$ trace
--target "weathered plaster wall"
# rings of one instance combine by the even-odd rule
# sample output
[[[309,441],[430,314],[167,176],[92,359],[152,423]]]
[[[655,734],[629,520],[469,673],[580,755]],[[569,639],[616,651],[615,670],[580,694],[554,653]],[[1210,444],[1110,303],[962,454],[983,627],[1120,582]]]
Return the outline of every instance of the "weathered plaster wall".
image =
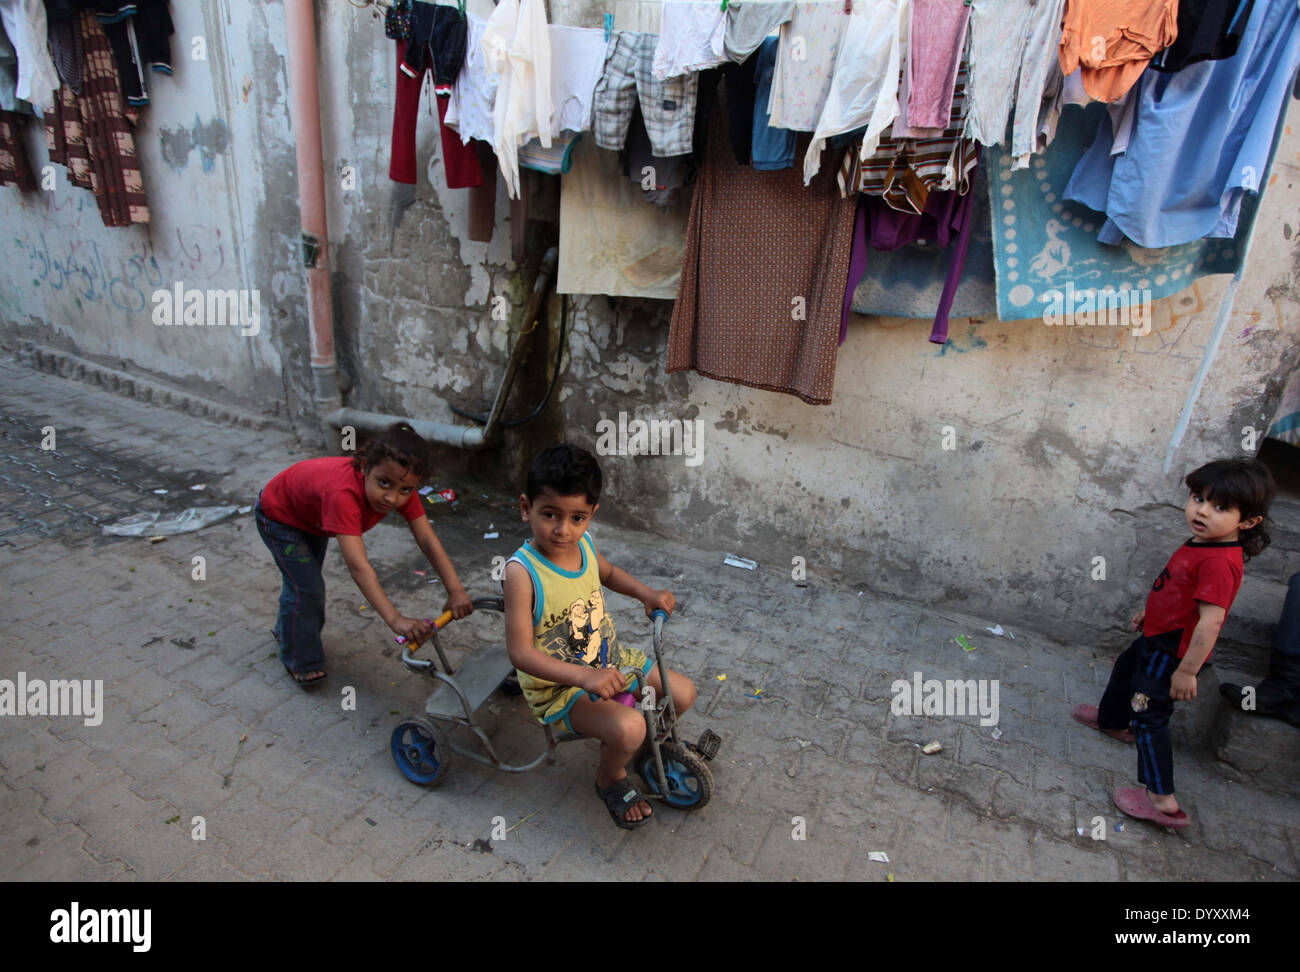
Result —
[[[67,183],[63,166],[53,166],[55,188],[28,197],[9,187],[0,196],[5,232],[0,238],[0,332],[7,347],[24,338],[78,352],[99,362],[171,379],[194,393],[284,414],[287,396],[281,374],[281,326],[295,319],[302,291],[301,273],[291,271],[293,223],[281,222],[284,203],[292,207],[292,146],[284,104],[283,23],[279,7],[212,2],[174,5],[173,77],[149,77],[151,98],[135,134],[153,221],[147,225],[108,229],[102,225],[92,193]],[[151,319],[153,290],[177,284],[200,289],[259,289],[262,313],[260,333],[241,338],[233,328],[156,328]],[[27,127],[28,155],[37,170],[48,161],[40,122]]]
[[[600,516],[660,532],[674,542],[734,551],[773,565],[804,556],[814,583],[829,579],[962,606],[1010,624],[1031,622],[1062,635],[1113,627],[1135,603],[1178,535],[1181,476],[1198,461],[1240,450],[1241,426],[1268,421],[1281,377],[1300,358],[1300,139],[1295,105],[1223,346],[1169,476],[1161,471],[1171,432],[1211,331],[1226,279],[1210,278],[1156,307],[1155,332],[1144,338],[991,319],[954,323],[950,347],[927,344],[928,322],[855,317],[839,359],[834,405],[820,409],[783,396],[663,370],[670,302],[573,298],[566,370],[551,420],[511,433],[505,448],[473,460],[447,451],[443,466],[511,478],[519,460],[555,431],[594,445],[598,421],[619,416],[703,421],[703,461],[690,467],[679,457],[605,457],[609,488]],[[293,143],[282,5],[206,1],[177,7],[177,77],[158,79],[138,137],[155,222],[148,228],[104,230],[89,192],[64,186],[33,201],[0,192],[0,340],[31,338],[172,381],[221,400],[293,417],[313,429]],[[530,280],[509,258],[509,202],[499,190],[495,237],[487,245],[466,240],[467,192],[447,189],[427,90],[416,135],[423,173],[416,200],[393,235],[387,175],[396,59],[377,15],[341,0],[322,0],[318,5],[322,105],[338,352],[353,385],[350,405],[449,421],[448,401],[479,408],[495,389],[514,324],[491,319],[491,299],[502,294],[517,311]],[[179,279],[201,287],[258,287],[263,296],[263,327],[258,338],[154,327],[141,303],[151,289]],[[556,22],[598,26],[599,0],[552,0]],[[540,345],[529,360],[516,409],[541,398],[548,365]],[[194,36],[207,40],[207,63],[185,59]],[[1090,580],[1094,556],[1107,558],[1107,580]],[[32,159],[41,165],[45,149],[32,130]],[[955,431],[956,449],[941,448],[944,426]],[[552,302],[549,341],[554,342],[559,300]],[[471,0],[471,9],[487,12],[491,0]]]

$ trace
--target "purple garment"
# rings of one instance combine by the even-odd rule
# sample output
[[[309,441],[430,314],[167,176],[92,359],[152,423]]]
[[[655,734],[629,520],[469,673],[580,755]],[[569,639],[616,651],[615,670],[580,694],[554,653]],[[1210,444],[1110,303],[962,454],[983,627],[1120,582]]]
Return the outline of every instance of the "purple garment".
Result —
[[[949,125],[954,88],[964,46],[971,8],[961,0],[912,0],[909,52],[907,64],[907,113],[904,123],[909,128],[945,128]]]
[[[847,324],[853,296],[866,268],[868,247],[881,250],[895,250],[907,244],[922,241],[952,248],[945,284],[936,313],[929,341],[941,345],[947,343],[949,315],[964,268],[968,251],[974,207],[974,193],[959,194],[956,190],[936,190],[929,193],[922,215],[904,213],[889,207],[880,196],[860,195],[855,220],[847,286],[844,301],[839,343],[843,344],[847,335]]]

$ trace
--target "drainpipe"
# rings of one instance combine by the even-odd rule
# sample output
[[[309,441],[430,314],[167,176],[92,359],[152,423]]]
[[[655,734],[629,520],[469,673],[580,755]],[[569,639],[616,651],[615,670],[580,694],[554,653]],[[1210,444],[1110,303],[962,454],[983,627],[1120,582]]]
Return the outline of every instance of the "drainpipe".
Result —
[[[545,253],[521,320],[518,333],[498,389],[485,427],[455,425],[345,408],[340,408],[326,415],[326,421],[335,428],[349,426],[368,433],[379,432],[396,422],[407,422],[425,441],[478,451],[491,443],[499,428],[504,407],[527,346],[526,336],[535,329],[535,323],[544,312],[551,287],[554,281],[558,263],[558,250],[552,246]]]
[[[316,36],[313,0],[286,0],[285,9],[293,134],[295,141],[301,220],[303,261],[307,269],[311,367],[318,415],[325,417],[342,407],[335,352],[329,273],[327,220],[321,135]]]

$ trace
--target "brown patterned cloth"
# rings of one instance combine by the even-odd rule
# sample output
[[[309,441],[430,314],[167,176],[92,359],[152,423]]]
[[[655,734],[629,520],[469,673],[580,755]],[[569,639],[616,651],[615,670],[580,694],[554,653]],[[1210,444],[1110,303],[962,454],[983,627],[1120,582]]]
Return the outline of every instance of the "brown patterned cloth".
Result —
[[[8,111],[0,111],[0,185],[16,185],[22,191],[35,191],[38,187],[27,157],[21,134],[22,129],[30,116]]]
[[[725,110],[720,103],[711,110],[706,157],[692,199],[681,278],[670,326],[666,372],[694,370],[710,378],[796,395],[810,404],[829,404],[833,387],[839,334],[851,250],[856,198],[840,199],[834,166],[824,166],[806,188],[799,168],[762,172],[736,163],[728,142]],[[803,134],[795,157],[802,157],[809,136]]]
[[[93,13],[83,10],[80,21],[85,56],[81,95],[75,94],[66,85],[57,90],[54,110],[45,115],[46,141],[51,161],[66,165],[70,183],[95,192],[104,224],[111,227],[150,222],[150,218],[131,125],[125,112],[120,83],[110,43]]]

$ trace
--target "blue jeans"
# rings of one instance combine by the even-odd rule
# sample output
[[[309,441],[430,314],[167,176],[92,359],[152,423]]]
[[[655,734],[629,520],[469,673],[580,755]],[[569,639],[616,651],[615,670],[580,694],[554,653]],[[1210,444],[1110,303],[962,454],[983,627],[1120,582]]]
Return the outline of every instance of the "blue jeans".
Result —
[[[324,657],[320,634],[325,620],[325,588],[322,571],[328,538],[308,533],[266,517],[262,509],[260,495],[254,510],[258,533],[272,553],[283,579],[275,635],[280,647],[280,659],[285,666],[295,673],[323,670]]]

